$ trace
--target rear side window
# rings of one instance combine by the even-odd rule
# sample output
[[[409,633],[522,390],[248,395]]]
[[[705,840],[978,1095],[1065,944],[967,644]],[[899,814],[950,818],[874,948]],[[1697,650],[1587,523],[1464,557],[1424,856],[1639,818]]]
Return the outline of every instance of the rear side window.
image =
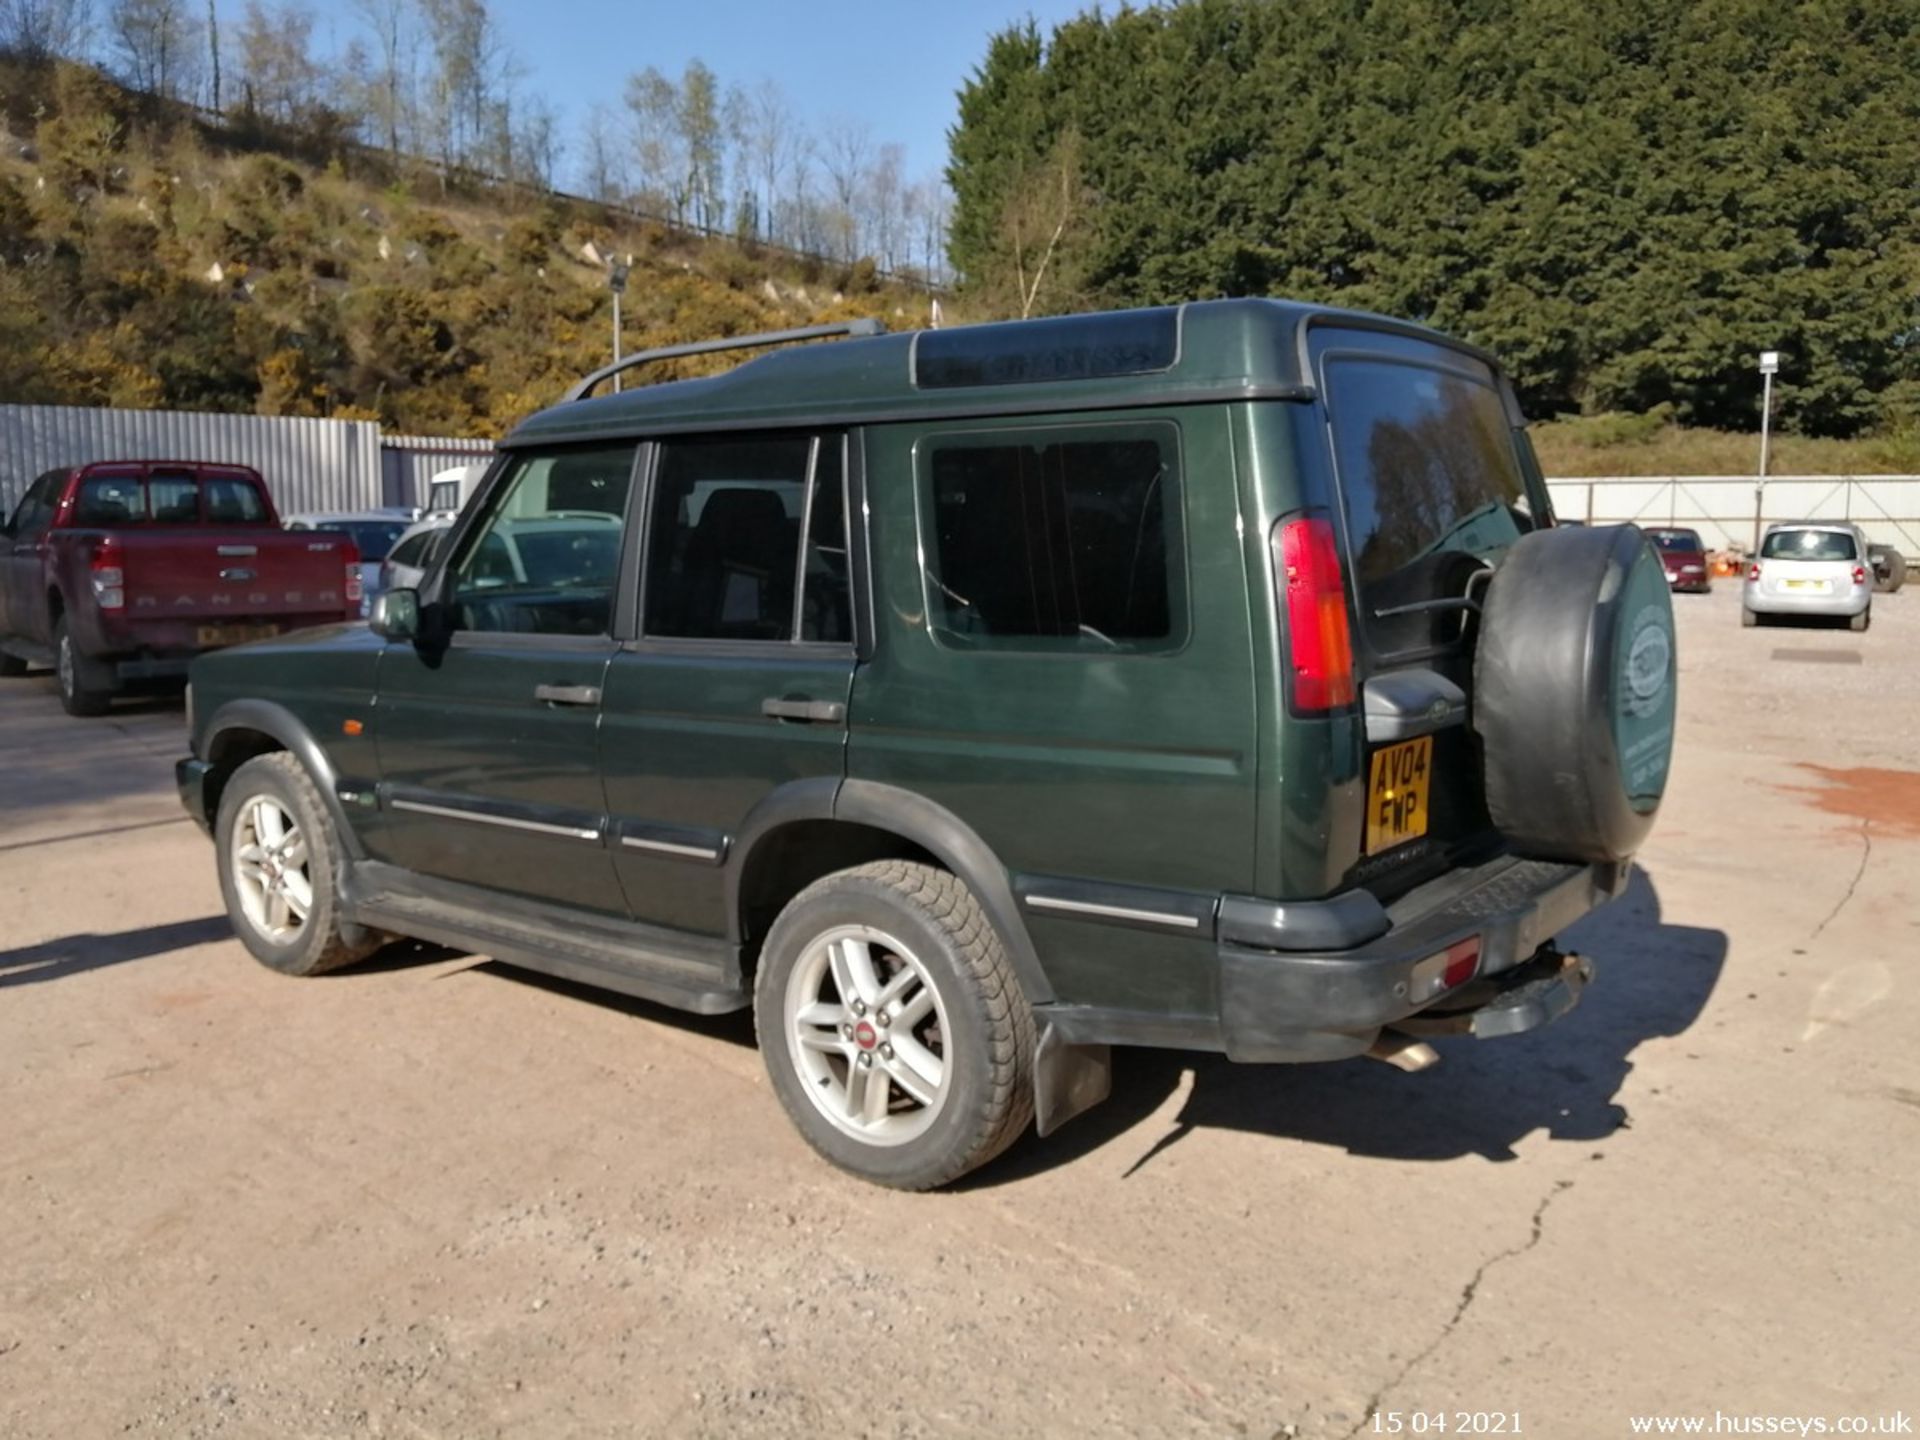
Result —
[[[1394,653],[1450,643],[1461,633],[1461,612],[1422,604],[1464,595],[1472,575],[1533,525],[1511,427],[1496,389],[1453,371],[1380,359],[1334,357],[1326,365],[1333,436],[1349,549],[1365,630],[1376,651]]]
[[[746,438],[690,438],[662,441],[656,466],[645,594],[644,632],[651,636],[730,641],[850,643],[852,638],[842,436],[789,435]]]
[[[1148,423],[1059,430],[944,436],[923,443],[921,460],[932,514],[926,554],[928,607],[934,629],[945,641],[965,645],[1100,653],[1171,648],[1180,641],[1176,609],[1178,545],[1177,436],[1171,425]]]
[[[1822,561],[1852,561],[1858,558],[1854,537],[1848,532],[1807,528],[1774,531],[1764,536],[1761,553],[1762,559]]]

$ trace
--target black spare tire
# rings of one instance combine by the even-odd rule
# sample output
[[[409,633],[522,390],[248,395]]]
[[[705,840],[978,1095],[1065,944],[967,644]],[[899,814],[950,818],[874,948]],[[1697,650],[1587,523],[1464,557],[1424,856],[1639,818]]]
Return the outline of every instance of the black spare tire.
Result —
[[[1631,857],[1649,832],[1667,782],[1675,725],[1675,651],[1672,606],[1663,566],[1637,526],[1552,528],[1525,535],[1513,546],[1487,585],[1475,663],[1474,725],[1483,743],[1487,807],[1492,820],[1518,854],[1584,863],[1618,861]]]

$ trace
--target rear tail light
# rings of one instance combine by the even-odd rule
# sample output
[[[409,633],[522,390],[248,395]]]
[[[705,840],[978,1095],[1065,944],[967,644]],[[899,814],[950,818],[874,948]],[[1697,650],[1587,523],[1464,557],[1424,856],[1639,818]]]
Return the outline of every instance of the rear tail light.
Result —
[[[362,602],[364,595],[363,577],[357,553],[350,549],[345,564],[344,592],[347,602],[357,605]]]
[[[1318,713],[1351,705],[1357,696],[1344,581],[1331,522],[1322,517],[1304,517],[1281,523],[1274,533],[1273,546],[1286,617],[1294,708],[1301,713]]]
[[[1867,577],[1865,568],[1857,564],[1852,571],[1852,582],[1857,585],[1865,583]]]
[[[1750,567],[1747,578],[1752,581],[1758,581],[1761,577],[1761,567],[1758,562],[1754,562]]]
[[[90,554],[89,565],[91,587],[98,607],[103,610],[119,610],[125,607],[124,573],[119,545],[116,538],[110,535],[95,542]]]

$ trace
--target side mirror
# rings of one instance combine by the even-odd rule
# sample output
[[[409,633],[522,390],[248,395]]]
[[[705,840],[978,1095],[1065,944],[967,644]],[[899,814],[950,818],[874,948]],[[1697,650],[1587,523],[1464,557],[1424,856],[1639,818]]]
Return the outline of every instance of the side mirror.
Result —
[[[384,591],[374,597],[368,623],[374,633],[388,640],[410,641],[418,637],[420,625],[420,607],[418,592],[409,588],[397,588]]]

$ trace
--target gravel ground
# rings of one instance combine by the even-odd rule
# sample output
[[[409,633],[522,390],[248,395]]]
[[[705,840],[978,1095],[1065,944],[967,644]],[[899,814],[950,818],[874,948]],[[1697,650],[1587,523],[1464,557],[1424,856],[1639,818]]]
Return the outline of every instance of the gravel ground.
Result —
[[[1910,1211],[1920,1168],[1916,882],[1920,864],[1920,592],[1882,598],[1871,632],[1738,628],[1736,586],[1680,598],[1683,730],[1673,793],[1629,894],[1570,937],[1600,968],[1585,1004],[1550,1031],[1498,1042],[1444,1041],[1442,1065],[1412,1077],[1369,1062],[1268,1070],[1179,1053],[1123,1052],[1115,1099],[1045,1143],[1032,1139],[955,1192],[917,1198],[870,1189],[823,1167],[788,1129],[763,1079],[745,1019],[698,1021],[463,957],[401,953],[323,980],[289,981],[254,965],[227,932],[207,842],[178,814],[169,767],[182,745],[178,705],[149,701],[97,722],[65,719],[43,674],[0,686],[0,1435],[418,1436],[1086,1433],[1345,1437],[1418,1412],[1503,1412],[1528,1436],[1623,1436],[1634,1413],[1839,1416],[1920,1409],[1912,1334],[1920,1259]]]

